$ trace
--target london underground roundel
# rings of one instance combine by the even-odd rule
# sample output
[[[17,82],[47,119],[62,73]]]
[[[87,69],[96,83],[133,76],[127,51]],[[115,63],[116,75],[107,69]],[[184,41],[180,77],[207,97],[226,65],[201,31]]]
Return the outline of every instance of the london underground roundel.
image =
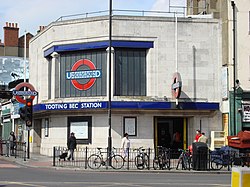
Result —
[[[37,97],[37,93],[34,88],[32,84],[26,82],[22,82],[24,83],[21,83],[16,86],[14,91],[13,92],[17,101],[24,104],[26,103],[26,99],[24,99],[20,96],[29,96],[29,98],[33,100],[35,97],[36,95]],[[24,87],[25,87],[29,89],[29,91],[19,91]]]
[[[91,61],[87,59],[82,59],[80,60],[79,60],[72,66],[71,71],[66,72],[66,78],[67,80],[71,80],[71,82],[76,89],[81,90],[85,90],[83,91],[90,89],[94,84],[97,78],[101,77],[101,71],[96,69],[96,68],[92,61]],[[79,70],[78,72],[79,67],[81,67],[82,66],[87,66],[88,70]],[[85,83],[81,83],[80,84],[79,79],[87,79],[89,80]]]
[[[173,96],[177,99],[179,98],[181,93],[182,83],[180,73],[176,72],[175,71],[173,78],[172,88],[172,92]]]

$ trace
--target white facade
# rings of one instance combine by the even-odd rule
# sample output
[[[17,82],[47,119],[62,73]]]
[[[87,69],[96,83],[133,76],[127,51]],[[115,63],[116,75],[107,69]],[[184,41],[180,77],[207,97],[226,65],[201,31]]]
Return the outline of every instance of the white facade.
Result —
[[[119,101],[124,102],[128,101],[139,102],[163,102],[176,103],[172,95],[171,85],[173,84],[173,75],[176,70],[180,73],[182,80],[182,90],[179,102],[185,103],[190,102],[194,104],[209,104],[215,103],[219,106],[214,108],[194,109],[196,108],[178,109],[172,108],[164,110],[159,108],[145,109],[115,109],[112,113],[112,132],[113,146],[120,147],[120,141],[123,134],[123,121],[124,117],[129,116],[136,117],[137,123],[137,136],[131,136],[132,147],[136,147],[141,146],[153,148],[156,144],[156,124],[158,118],[179,118],[183,119],[184,128],[183,135],[183,145],[187,145],[191,144],[195,135],[195,130],[200,128],[209,136],[211,130],[222,130],[220,109],[221,97],[220,87],[221,81],[220,69],[222,60],[221,53],[221,34],[220,21],[213,19],[204,19],[178,18],[177,31],[178,29],[178,53],[176,57],[175,35],[176,27],[174,18],[156,17],[113,16],[112,33],[112,40],[119,41],[153,42],[153,47],[147,50],[146,59],[146,96],[115,96],[112,92],[112,101]],[[56,64],[60,64],[60,53],[52,47],[57,46],[106,41],[108,40],[108,30],[109,26],[108,17],[95,17],[91,18],[58,22],[53,22],[44,30],[33,38],[30,43],[30,82],[40,94],[33,104],[60,103],[85,102],[108,101],[108,96],[84,97],[75,97],[61,98],[55,97],[61,88],[59,79],[57,78],[60,71]],[[32,147],[33,151],[39,151],[43,154],[51,155],[53,146],[66,146],[68,130],[67,127],[68,116],[92,116],[92,135],[90,144],[83,144],[78,146],[107,147],[108,127],[108,121],[107,110],[99,109],[101,110],[75,110],[59,111],[55,110],[51,111],[42,110],[37,112],[34,117],[35,123],[40,120],[41,133],[38,127],[34,127]],[[51,60],[50,56],[45,57],[44,52],[48,52],[51,49],[59,54],[59,56]],[[48,137],[45,137],[45,118],[49,119]],[[116,81],[112,73],[112,83]],[[176,68],[176,58],[177,60],[178,68]],[[113,65],[117,62],[112,61]]]
[[[250,2],[246,0],[235,0],[236,18],[236,71],[236,79],[239,79],[241,87],[245,90],[250,90],[250,52],[249,54],[250,46],[249,44],[250,40],[250,19],[249,14],[250,8]],[[229,39],[231,48],[228,50],[230,50],[230,54],[232,54],[233,43],[232,38],[231,36]],[[229,18],[233,19],[232,8],[232,7],[229,7]],[[233,34],[232,29],[233,24],[231,23],[229,28],[228,31],[231,35]],[[230,58],[231,60],[234,58]]]

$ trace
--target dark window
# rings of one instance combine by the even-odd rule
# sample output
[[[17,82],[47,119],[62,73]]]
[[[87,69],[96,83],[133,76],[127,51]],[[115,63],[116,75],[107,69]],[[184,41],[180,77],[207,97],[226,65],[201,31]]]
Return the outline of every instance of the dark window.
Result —
[[[76,139],[78,144],[90,144],[92,139],[92,117],[90,116],[71,116],[73,117],[68,117],[68,137],[69,137],[71,132],[74,132],[75,134]]]
[[[118,96],[145,96],[146,94],[146,50],[142,50],[136,49],[137,50],[123,49],[116,49],[115,52],[115,95]]]

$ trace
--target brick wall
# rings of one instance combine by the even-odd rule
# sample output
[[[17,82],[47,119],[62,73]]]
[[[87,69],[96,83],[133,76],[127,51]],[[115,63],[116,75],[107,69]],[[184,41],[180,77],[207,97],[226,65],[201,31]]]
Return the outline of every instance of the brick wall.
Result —
[[[4,28],[4,46],[7,47],[18,47],[18,41],[19,33],[19,29],[17,23],[10,23],[6,22],[6,26]]]

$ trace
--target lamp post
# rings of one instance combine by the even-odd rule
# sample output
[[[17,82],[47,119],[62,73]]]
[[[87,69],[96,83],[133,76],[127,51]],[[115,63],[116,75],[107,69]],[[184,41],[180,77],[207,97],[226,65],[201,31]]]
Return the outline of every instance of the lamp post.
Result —
[[[231,1],[231,4],[233,12],[233,128],[234,126],[233,132],[235,136],[237,132],[236,119],[236,109],[235,111],[236,103],[235,105],[236,99],[236,32],[235,28],[236,30],[235,21],[236,21],[235,18],[235,5],[234,1]]]
[[[108,69],[109,67],[108,82],[108,123],[109,127],[108,132],[108,152],[109,156],[110,156],[112,147],[111,127],[111,74],[112,76],[111,67],[111,56],[112,38],[112,0],[109,0],[109,48],[108,52],[109,58],[109,64]],[[111,160],[109,160],[109,165],[111,164]],[[112,157],[108,157],[110,158]]]

